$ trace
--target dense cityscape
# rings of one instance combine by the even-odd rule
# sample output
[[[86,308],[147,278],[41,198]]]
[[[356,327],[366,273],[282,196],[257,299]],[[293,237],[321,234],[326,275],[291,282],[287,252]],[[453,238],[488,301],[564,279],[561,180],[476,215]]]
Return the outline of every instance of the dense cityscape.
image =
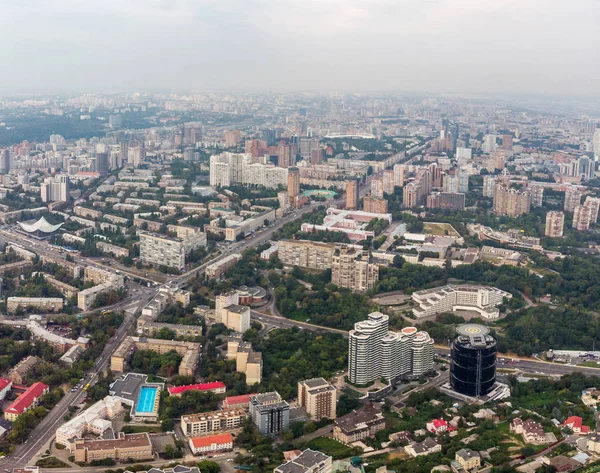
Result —
[[[23,473],[600,473],[600,182],[600,103],[597,85],[600,6],[597,1],[381,0],[245,0],[108,0],[98,3],[53,0],[0,3],[0,472]]]

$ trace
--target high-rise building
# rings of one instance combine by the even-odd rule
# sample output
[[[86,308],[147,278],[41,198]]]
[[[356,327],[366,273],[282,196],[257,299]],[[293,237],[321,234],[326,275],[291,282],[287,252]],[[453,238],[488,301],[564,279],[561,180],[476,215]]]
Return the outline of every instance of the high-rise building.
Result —
[[[314,378],[298,382],[298,404],[305,409],[311,419],[320,420],[324,418],[331,419],[336,419],[336,404],[337,400],[336,389],[323,378]]]
[[[430,170],[431,187],[436,188],[438,188],[442,186],[442,178],[441,167],[436,163],[432,163],[432,164],[428,166],[429,172]]]
[[[380,178],[373,178],[371,181],[371,196],[378,199],[382,199],[384,195],[384,189],[383,178],[378,177]]]
[[[403,187],[404,186],[405,178],[405,165],[401,164],[396,164],[393,166],[394,176],[394,185],[399,187]]]
[[[458,210],[464,210],[465,206],[465,194],[459,193],[434,192],[427,197],[427,207],[432,209],[436,208]]]
[[[319,147],[317,148],[312,149],[311,154],[310,161],[311,165],[316,165],[320,164],[323,160],[323,149]]]
[[[516,189],[511,187],[507,184],[501,183],[497,183],[495,189],[493,206],[495,214],[502,216],[516,217],[523,214],[529,213],[531,204],[530,199],[530,193],[524,189]]]
[[[600,128],[596,128],[596,129],[593,135],[592,144],[594,153],[594,157],[595,161],[600,161]]]
[[[496,183],[496,179],[494,176],[490,175],[485,175],[483,178],[483,190],[482,192],[484,197],[488,197],[493,198],[494,196]]]
[[[552,238],[560,238],[563,236],[564,220],[564,213],[560,211],[550,211],[546,214],[545,231],[545,236]]]
[[[292,144],[280,143],[278,147],[278,166],[280,167],[287,168],[291,166],[295,166],[296,162],[296,145]]]
[[[395,180],[394,172],[391,168],[390,170],[384,170],[382,180],[383,178],[383,192],[389,194],[389,195],[394,194]]]
[[[371,262],[368,252],[360,250],[353,246],[340,246],[335,249],[332,259],[332,283],[340,287],[348,288],[354,292],[364,292],[373,287],[379,278],[379,266]]]
[[[320,147],[320,140],[317,138],[300,138],[300,154],[302,159],[309,160],[312,155],[312,151]]]
[[[214,155],[210,157],[210,185],[227,187],[234,184],[263,186],[269,188],[275,188],[288,185],[288,169],[279,168],[269,164],[253,163],[251,155],[242,153],[234,153],[226,152],[218,155]]]
[[[224,144],[226,148],[230,148],[238,146],[241,140],[241,134],[240,130],[228,130],[224,132]]]
[[[468,173],[467,173],[466,169],[464,169],[460,168],[456,170],[456,175],[457,181],[458,193],[462,193],[464,194],[468,193],[469,179]]]
[[[595,197],[587,196],[584,203],[585,206],[591,208],[591,215],[590,220],[592,224],[597,223],[599,214],[600,206],[600,198]]]
[[[298,266],[313,269],[325,270],[331,268],[333,254],[335,250],[336,246],[331,243],[316,242],[307,240],[281,240],[279,243],[278,256],[282,263],[287,266]]]
[[[106,175],[110,171],[110,167],[109,156],[107,152],[96,153],[96,171],[102,175]]]
[[[289,415],[290,407],[288,403],[282,399],[280,395],[276,392],[270,392],[258,394],[251,396],[249,402],[249,415],[252,421],[258,428],[259,432],[263,435],[276,435],[288,429],[289,425]]]
[[[443,177],[443,191],[447,193],[458,193],[458,180],[456,174],[444,174]]]
[[[457,334],[452,344],[451,350],[450,383],[455,392],[474,397],[484,396],[490,393],[494,387],[496,378],[496,365],[497,343],[487,327],[476,324],[465,324],[456,328]]]
[[[128,146],[128,162],[135,167],[139,167],[144,161],[145,163],[146,153],[144,148],[141,144],[136,146]]]
[[[66,175],[60,175],[46,178],[40,186],[40,194],[43,202],[70,202],[70,178]]]
[[[433,369],[434,353],[434,342],[426,332],[420,332],[414,327],[407,327],[398,332],[389,332],[389,317],[379,312],[369,313],[367,320],[356,323],[353,330],[349,332],[349,370],[348,375],[350,382],[360,385],[364,385],[383,377],[390,382],[394,382],[401,378],[408,378],[417,377]]]
[[[288,191],[290,202],[292,202],[294,205],[300,194],[300,170],[296,167],[289,167],[288,170]]]
[[[575,188],[568,188],[565,192],[564,211],[570,212],[574,212],[575,208],[581,204],[582,192]]]
[[[358,210],[360,198],[359,197],[359,181],[356,179],[346,182],[346,209]]]
[[[366,196],[363,200],[363,211],[371,213],[388,213],[388,201],[385,199],[381,199],[370,196]]]
[[[197,143],[201,142],[203,138],[203,127],[199,124],[187,124],[184,126],[183,137],[183,144],[187,146],[191,146],[195,147]]]
[[[407,208],[413,208],[419,206],[419,190],[417,185],[413,182],[412,182],[403,187],[403,206]]]
[[[7,174],[10,170],[12,167],[12,154],[10,149],[4,149],[0,150],[0,174]]]
[[[472,148],[457,147],[456,152],[456,157],[458,166],[463,166],[470,162],[472,158]]]
[[[589,230],[592,214],[592,208],[584,205],[579,205],[575,207],[574,212],[572,227],[580,231],[584,231]]]

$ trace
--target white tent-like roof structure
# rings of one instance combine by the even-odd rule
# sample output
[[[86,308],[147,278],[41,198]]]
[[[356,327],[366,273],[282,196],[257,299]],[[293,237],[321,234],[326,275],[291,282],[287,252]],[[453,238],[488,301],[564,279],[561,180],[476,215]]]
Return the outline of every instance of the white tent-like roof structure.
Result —
[[[63,224],[62,223],[55,225],[50,224],[43,216],[39,220],[33,223],[17,222],[20,227],[26,232],[31,233],[38,231],[45,233],[52,233],[59,229]]]

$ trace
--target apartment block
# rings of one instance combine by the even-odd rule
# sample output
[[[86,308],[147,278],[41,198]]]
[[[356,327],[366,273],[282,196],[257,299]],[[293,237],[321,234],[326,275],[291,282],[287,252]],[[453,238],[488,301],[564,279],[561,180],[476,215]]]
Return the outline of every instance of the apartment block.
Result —
[[[174,350],[183,357],[179,367],[179,375],[193,376],[199,362],[201,351],[201,345],[198,343],[169,340],[154,339],[128,336],[123,341],[119,347],[114,351],[111,357],[111,371],[124,372],[126,367],[127,360],[137,350],[149,350],[161,354]]]
[[[560,211],[550,211],[546,214],[545,231],[545,236],[552,238],[560,238],[563,236],[564,226],[564,213]]]
[[[324,243],[305,240],[281,240],[279,243],[278,256],[282,263],[287,266],[298,266],[313,269],[317,269],[322,270],[331,268],[332,259],[335,248],[335,244]]]
[[[278,392],[274,391],[255,395],[250,398],[249,409],[249,414],[252,421],[258,428],[260,433],[264,435],[276,435],[283,432],[289,428],[289,415],[290,407],[288,403],[282,399]]]
[[[347,182],[346,185],[346,209],[353,210],[358,210],[359,206],[360,197],[359,196],[359,181],[355,179]]]
[[[367,320],[356,323],[353,330],[349,334],[349,380],[355,384],[364,385],[382,377],[391,382],[404,378],[412,378],[417,377],[433,369],[434,349],[434,340],[425,332],[420,332],[414,327],[407,327],[399,332],[389,332],[389,317],[379,312],[369,313]]]
[[[331,419],[336,419],[336,412],[337,392],[335,388],[322,378],[314,378],[298,382],[298,404],[305,409],[311,419],[320,420],[324,418]]]
[[[227,359],[236,359],[236,371],[246,374],[246,382],[248,385],[259,384],[262,380],[262,353],[253,351],[252,346],[249,342],[243,341],[241,335],[233,335],[228,338],[227,347]]]
[[[574,212],[572,227],[580,231],[585,231],[589,230],[592,219],[592,208],[584,205],[579,205],[575,207]]]
[[[72,297],[76,297],[79,292],[79,289],[56,279],[48,274],[44,274],[44,280],[53,287],[59,290],[66,298],[71,299]]]
[[[435,192],[427,196],[427,208],[433,209],[438,208],[444,209],[459,210],[464,210],[465,206],[465,194],[461,193]]]
[[[230,268],[234,266],[242,259],[242,254],[232,254],[206,267],[205,274],[207,279],[215,278],[216,279],[220,278],[222,274]]]
[[[332,257],[332,283],[340,287],[347,288],[355,292],[364,292],[373,287],[379,278],[379,265],[372,263],[368,253],[350,246],[337,246]]]
[[[98,439],[94,440],[82,439],[75,440],[74,452],[75,462],[88,463],[101,460],[110,459],[117,461],[122,461],[131,459],[137,461],[154,459],[153,449],[151,441],[148,433],[134,434],[125,434],[120,431],[115,439]]]
[[[238,291],[235,290],[218,295],[215,300],[215,319],[223,324],[230,329],[240,333],[243,333],[250,328],[250,307],[239,305],[240,299]]]
[[[7,313],[16,313],[19,309],[24,310],[31,308],[45,312],[58,312],[62,311],[64,302],[62,298],[50,298],[28,297],[7,297]]]
[[[498,183],[495,188],[493,204],[494,213],[501,216],[516,217],[523,214],[529,213],[531,205],[530,192],[525,189],[516,189],[511,187],[507,184],[502,183]]]
[[[115,257],[119,258],[121,257],[125,257],[129,256],[129,249],[105,242],[99,241],[96,243],[96,247],[106,254],[111,254]]]
[[[365,212],[376,213],[388,213],[388,201],[382,198],[378,198],[371,196],[366,196],[363,200],[363,209]]]
[[[188,437],[195,437],[201,435],[209,434],[215,432],[231,430],[240,428],[245,420],[248,416],[247,412],[243,409],[225,409],[223,410],[187,415],[182,416],[180,420],[182,432]]]
[[[413,309],[414,315],[419,318],[450,312],[457,310],[465,310],[476,311],[484,318],[488,320],[496,320],[499,316],[499,310],[496,306],[500,305],[504,299],[511,299],[513,295],[494,287],[463,285],[449,285],[436,288],[417,291],[412,294],[412,300],[419,306]]]
[[[169,267],[181,270],[185,267],[185,250],[183,240],[179,238],[173,238],[154,233],[139,231],[138,234],[140,238],[140,257],[143,264]]]
[[[564,211],[570,212],[574,212],[576,207],[581,204],[582,192],[576,188],[569,188],[565,190]]]

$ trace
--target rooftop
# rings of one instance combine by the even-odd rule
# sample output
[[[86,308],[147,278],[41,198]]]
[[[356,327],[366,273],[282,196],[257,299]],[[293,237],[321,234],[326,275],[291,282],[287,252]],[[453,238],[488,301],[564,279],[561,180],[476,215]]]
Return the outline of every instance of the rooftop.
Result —
[[[189,390],[198,391],[206,391],[216,389],[223,389],[226,387],[224,383],[220,381],[215,381],[217,382],[213,382],[197,384],[181,386],[177,386],[168,388],[169,394],[177,394],[182,393]]]
[[[40,382],[36,382],[31,386],[16,399],[6,410],[7,413],[20,415],[28,409],[36,399],[43,395],[45,390],[49,389],[49,386],[45,385],[46,384]]]
[[[209,447],[214,444],[224,444],[233,442],[233,436],[229,433],[215,435],[202,437],[191,438],[190,440],[194,448],[205,447]]]

